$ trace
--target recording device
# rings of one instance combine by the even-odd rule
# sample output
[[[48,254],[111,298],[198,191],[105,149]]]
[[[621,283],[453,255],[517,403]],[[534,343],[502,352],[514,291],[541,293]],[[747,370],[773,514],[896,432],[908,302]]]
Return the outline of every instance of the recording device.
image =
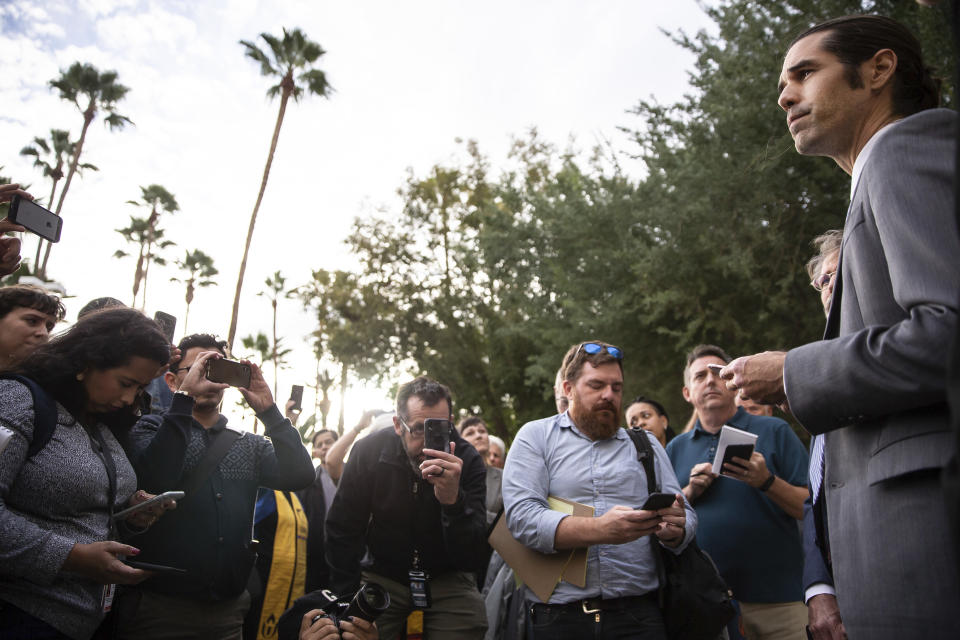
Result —
[[[744,466],[733,461],[732,458],[737,457],[746,460],[750,459],[754,450],[754,445],[750,444],[734,444],[726,446],[720,468],[723,469],[723,465],[728,464],[728,463],[738,467],[745,468]]]
[[[170,343],[172,343],[177,321],[175,316],[161,311],[157,311],[154,316],[154,319],[160,327],[165,336]]]
[[[676,499],[675,495],[667,493],[651,493],[648,497],[644,504],[639,508],[642,510],[656,511],[662,509],[672,506]]]
[[[721,370],[727,365],[711,364],[707,364],[707,367],[715,373],[715,374],[719,375]]]
[[[451,421],[444,419],[427,418],[424,422],[425,435],[424,448],[440,451],[445,453],[449,453],[450,431],[453,427]]]
[[[206,375],[207,379],[213,382],[221,383],[236,387],[248,388],[251,381],[251,370],[249,365],[223,358],[212,359],[207,362],[207,370]]]
[[[322,618],[330,618],[339,629],[340,621],[352,617],[360,618],[369,622],[374,622],[390,606],[390,597],[388,592],[380,585],[376,583],[364,583],[349,601],[344,598],[338,599],[322,607],[323,613],[316,616],[312,619],[311,624],[315,623]]]
[[[29,231],[53,243],[59,242],[62,228],[62,218],[51,211],[29,200],[17,195],[12,198],[9,209],[8,220],[24,227]]]
[[[302,412],[302,400],[304,388],[302,385],[292,385],[290,398],[295,404],[291,407],[291,411]]]
[[[168,500],[175,501],[183,498],[185,494],[183,491],[167,491],[130,507],[113,514],[113,520],[122,520],[129,516],[149,508],[157,504]]]

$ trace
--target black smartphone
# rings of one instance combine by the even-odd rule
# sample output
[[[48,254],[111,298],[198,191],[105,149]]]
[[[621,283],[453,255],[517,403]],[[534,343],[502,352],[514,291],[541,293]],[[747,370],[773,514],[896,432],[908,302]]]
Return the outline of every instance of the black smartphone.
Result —
[[[655,511],[671,507],[676,500],[676,495],[665,493],[651,493],[648,497],[644,504],[639,508],[643,510]]]
[[[24,227],[29,231],[53,243],[59,242],[62,228],[62,219],[53,212],[29,200],[17,195],[12,198],[9,209],[8,220]]]
[[[251,370],[249,366],[241,363],[223,358],[218,359],[212,359],[208,361],[206,377],[209,381],[227,384],[231,386],[238,387],[249,388],[251,380]]]
[[[451,421],[444,419],[437,419],[429,418],[424,421],[425,436],[424,434],[424,448],[436,450],[449,453],[450,431],[453,427]]]
[[[732,458],[737,457],[748,461],[752,455],[755,446],[751,444],[738,444],[736,445],[728,445],[725,450],[721,465],[721,471],[723,474],[723,465],[728,463],[745,468],[733,462]]]
[[[169,566],[143,562],[127,559],[122,562],[133,568],[165,574],[187,574],[186,570]]]
[[[299,412],[302,411],[302,400],[304,388],[302,385],[292,385],[290,396],[290,400],[294,401],[295,404],[291,407],[291,410]]]
[[[168,342],[172,343],[177,321],[176,317],[162,311],[157,311],[154,316],[155,322],[157,322],[168,341]]]

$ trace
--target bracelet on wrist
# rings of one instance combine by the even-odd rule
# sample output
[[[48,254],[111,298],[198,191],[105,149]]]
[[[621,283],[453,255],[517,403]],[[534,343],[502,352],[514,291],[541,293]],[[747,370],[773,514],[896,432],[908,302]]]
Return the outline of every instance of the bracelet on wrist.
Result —
[[[758,487],[759,491],[764,492],[768,491],[774,483],[776,478],[775,474],[771,473],[768,478],[762,485]]]

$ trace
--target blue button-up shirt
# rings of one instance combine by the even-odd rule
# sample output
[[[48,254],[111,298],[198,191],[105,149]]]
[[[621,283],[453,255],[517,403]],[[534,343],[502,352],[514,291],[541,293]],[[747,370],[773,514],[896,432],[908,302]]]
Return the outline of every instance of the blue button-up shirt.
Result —
[[[525,545],[543,553],[555,553],[554,544],[557,526],[568,515],[548,508],[547,496],[554,496],[593,506],[595,517],[599,517],[616,506],[639,508],[648,496],[646,476],[633,442],[622,427],[609,439],[593,441],[574,426],[568,413],[524,424],[513,443],[503,473],[503,498],[508,527],[514,536]],[[566,603],[588,598],[600,597],[605,599],[641,595],[653,591],[659,586],[650,535],[631,542],[617,545],[594,545],[588,549],[586,588],[561,581],[550,598],[549,603]],[[678,494],[681,490],[664,450],[654,437],[648,436],[655,454],[655,468],[662,492]],[[696,534],[696,514],[687,503],[684,541],[673,551],[680,552]],[[537,597],[527,589],[527,600],[538,601]]]

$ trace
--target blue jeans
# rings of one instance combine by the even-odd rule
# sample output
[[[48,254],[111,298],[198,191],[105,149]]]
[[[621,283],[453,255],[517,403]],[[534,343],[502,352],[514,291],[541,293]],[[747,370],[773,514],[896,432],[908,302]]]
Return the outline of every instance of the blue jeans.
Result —
[[[637,598],[630,606],[620,610],[609,610],[586,614],[579,606],[575,607],[568,605],[553,606],[549,605],[534,605],[527,621],[527,639],[532,640],[667,640],[661,612],[658,606],[656,597]]]
[[[6,640],[71,640],[67,636],[45,622],[6,602],[0,601],[0,636]]]

